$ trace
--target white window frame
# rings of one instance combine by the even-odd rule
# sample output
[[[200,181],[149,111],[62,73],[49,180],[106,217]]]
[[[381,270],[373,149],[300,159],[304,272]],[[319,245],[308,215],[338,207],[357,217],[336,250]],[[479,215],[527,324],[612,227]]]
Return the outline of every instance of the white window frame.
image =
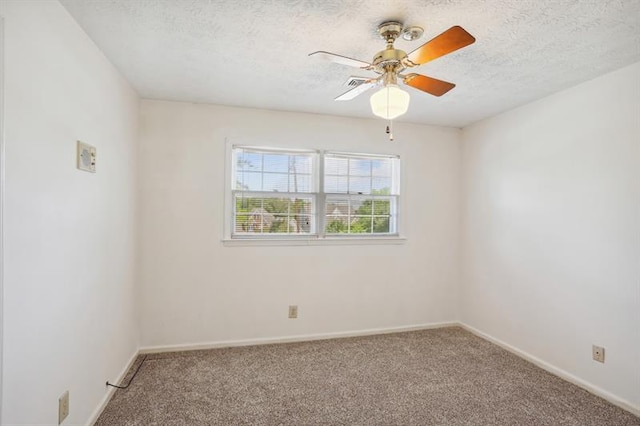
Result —
[[[321,152],[320,164],[322,165],[319,171],[320,175],[321,200],[323,204],[321,230],[323,238],[383,238],[387,237],[392,238],[400,238],[399,227],[400,183],[400,156],[389,154],[358,153],[327,150]],[[353,159],[390,159],[394,160],[392,173],[391,177],[393,186],[390,190],[390,194],[384,195],[353,193],[330,193],[324,191],[324,181],[325,177],[324,162],[326,157]],[[390,233],[372,233],[368,234],[362,233],[347,233],[327,234],[325,221],[326,217],[325,211],[327,198],[340,199],[346,200],[353,199],[369,200],[372,199],[386,199],[395,201],[391,205],[391,214],[395,219],[390,225]]]
[[[400,170],[399,164],[400,157],[394,154],[358,153],[337,151],[265,146],[253,143],[240,143],[227,140],[225,152],[225,190],[223,238],[222,242],[226,246],[239,246],[318,245],[336,245],[403,244],[407,239],[400,234],[401,215]],[[315,198],[315,233],[307,234],[292,234],[276,233],[254,234],[233,234],[235,223],[235,182],[236,168],[234,152],[235,148],[253,149],[264,152],[285,153],[315,153],[314,172],[312,183],[315,192],[301,193],[273,193],[258,191],[247,191],[265,197],[276,197],[296,195]],[[333,193],[324,193],[324,161],[325,155],[349,156],[355,158],[393,158],[397,159],[396,165],[392,179],[393,184],[392,195],[384,195]],[[327,196],[331,197],[368,199],[375,198],[395,198],[391,214],[395,216],[395,229],[388,233],[325,234],[325,212]]]
[[[231,240],[246,239],[278,239],[282,238],[289,239],[308,239],[316,236],[318,232],[318,217],[317,219],[319,184],[318,173],[320,153],[316,150],[294,149],[278,148],[237,144],[233,144],[230,150],[230,181],[225,190],[231,190],[231,195],[229,207],[225,207],[226,210],[231,209],[231,224],[229,236]],[[234,148],[239,148],[247,150],[254,150],[261,153],[288,154],[302,154],[311,156],[313,162],[312,169],[315,173],[312,173],[311,185],[312,191],[308,192],[280,192],[258,191],[240,191],[233,189],[237,170],[237,162],[234,153]],[[235,199],[235,193],[242,193],[250,195],[254,195],[260,198],[282,198],[284,194],[287,196],[283,198],[312,198],[314,207],[316,218],[312,226],[313,233],[305,234],[275,233],[260,233],[233,234],[236,228]]]

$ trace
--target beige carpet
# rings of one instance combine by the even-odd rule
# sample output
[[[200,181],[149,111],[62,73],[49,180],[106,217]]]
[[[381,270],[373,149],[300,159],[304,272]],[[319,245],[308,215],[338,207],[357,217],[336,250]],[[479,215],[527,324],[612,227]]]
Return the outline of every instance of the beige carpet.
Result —
[[[639,418],[607,402],[460,328],[455,327],[414,332],[310,342],[149,355],[129,389],[118,390],[98,420],[98,425],[450,425],[640,425]]]

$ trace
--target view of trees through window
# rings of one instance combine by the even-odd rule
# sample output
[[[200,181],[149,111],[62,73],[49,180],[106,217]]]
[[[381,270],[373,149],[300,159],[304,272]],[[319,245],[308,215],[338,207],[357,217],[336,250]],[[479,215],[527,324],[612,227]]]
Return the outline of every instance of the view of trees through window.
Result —
[[[344,199],[338,199],[328,196],[325,208],[325,232],[328,234],[347,234],[352,233],[356,234],[371,233],[388,233],[392,230],[390,228],[391,212],[391,200],[383,198],[371,198],[351,197]],[[379,195],[388,194],[388,189],[376,191],[373,195]]]
[[[397,191],[394,187],[397,169],[397,158],[376,156],[327,154],[323,156],[315,152],[296,152],[272,151],[255,148],[234,148],[234,188],[233,235],[277,234],[318,234],[317,218],[322,216],[323,233],[330,235],[347,234],[391,234],[396,232],[396,211]],[[317,163],[320,159],[324,161],[324,175],[319,177]]]
[[[235,203],[236,233],[310,233],[314,214],[312,209],[313,203],[310,198],[277,198],[249,197],[237,196]]]

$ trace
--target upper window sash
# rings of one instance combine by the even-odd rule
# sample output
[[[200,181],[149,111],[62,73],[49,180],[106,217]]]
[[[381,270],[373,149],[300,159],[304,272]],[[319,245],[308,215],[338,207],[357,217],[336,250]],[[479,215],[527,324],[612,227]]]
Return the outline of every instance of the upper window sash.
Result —
[[[399,157],[388,155],[343,153],[330,151],[323,156],[324,165],[323,172],[323,192],[327,193],[344,194],[383,195],[398,195],[400,190],[399,183]]]
[[[237,191],[289,192],[317,193],[319,188],[318,169],[318,151],[307,150],[262,148],[239,146],[233,146],[232,165],[232,176],[231,189]]]

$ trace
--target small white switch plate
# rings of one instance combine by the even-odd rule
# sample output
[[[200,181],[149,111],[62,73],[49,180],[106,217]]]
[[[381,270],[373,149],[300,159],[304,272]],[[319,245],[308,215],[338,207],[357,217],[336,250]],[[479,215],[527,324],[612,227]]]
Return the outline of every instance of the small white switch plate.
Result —
[[[290,305],[289,307],[288,316],[290,319],[294,319],[298,317],[298,306],[296,305]]]
[[[81,170],[96,173],[96,148],[80,141],[77,141],[77,168]]]
[[[603,363],[605,362],[605,349],[606,348],[594,345],[592,347],[592,354],[593,360]]]
[[[69,413],[69,391],[66,391],[59,399],[59,413],[58,424],[61,424],[67,417]]]

